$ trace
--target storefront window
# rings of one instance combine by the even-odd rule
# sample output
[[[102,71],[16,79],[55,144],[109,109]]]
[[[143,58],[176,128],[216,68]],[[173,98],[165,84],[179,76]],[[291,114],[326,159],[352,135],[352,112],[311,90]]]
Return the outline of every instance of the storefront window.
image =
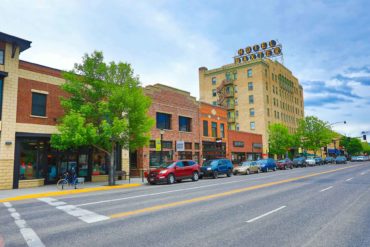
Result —
[[[161,165],[161,152],[159,151],[150,151],[149,161],[149,165],[152,167],[157,167]],[[173,160],[172,152],[168,151],[162,151],[162,163],[165,163],[169,162]]]
[[[192,158],[193,160],[192,153],[191,151],[179,151],[178,154],[179,160],[185,160],[183,159],[192,160]]]
[[[107,175],[108,173],[109,165],[109,161],[107,155],[107,154],[102,151],[95,149],[93,151],[93,170],[92,175]]]
[[[42,178],[44,172],[43,168],[44,168],[39,159],[40,158],[39,151],[40,147],[40,143],[36,141],[32,142],[33,141],[25,141],[20,144],[20,179],[35,179]]]

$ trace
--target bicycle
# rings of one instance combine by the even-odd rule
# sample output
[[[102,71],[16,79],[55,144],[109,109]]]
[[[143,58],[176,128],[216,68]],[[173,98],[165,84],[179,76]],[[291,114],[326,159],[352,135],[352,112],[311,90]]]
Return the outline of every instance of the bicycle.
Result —
[[[63,179],[62,177],[57,183],[57,187],[59,190],[63,190],[64,188],[68,186],[73,186],[74,184],[74,188],[77,189],[78,179],[76,175],[73,176],[67,172],[66,171],[63,175]]]

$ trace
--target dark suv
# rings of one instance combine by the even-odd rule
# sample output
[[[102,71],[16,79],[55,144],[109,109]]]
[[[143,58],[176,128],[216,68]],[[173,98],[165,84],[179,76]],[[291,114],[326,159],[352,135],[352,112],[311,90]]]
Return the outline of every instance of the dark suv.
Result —
[[[293,159],[294,168],[295,167],[307,167],[307,165],[306,158],[304,157],[297,157]]]
[[[170,163],[162,165],[155,169],[151,169],[147,177],[147,180],[150,184],[163,183],[173,184],[175,181],[179,182],[183,179],[191,179],[194,181],[198,181],[199,177],[199,165],[195,161],[189,160],[181,160]]]
[[[226,174],[229,178],[232,174],[233,170],[233,166],[230,160],[226,159],[216,159],[212,160],[208,160],[204,162],[200,170],[200,178],[205,177],[211,177],[216,178],[221,174]]]

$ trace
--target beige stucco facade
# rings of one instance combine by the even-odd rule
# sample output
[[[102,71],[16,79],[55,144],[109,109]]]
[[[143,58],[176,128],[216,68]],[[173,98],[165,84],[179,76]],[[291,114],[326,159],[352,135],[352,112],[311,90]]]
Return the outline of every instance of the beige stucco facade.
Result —
[[[263,140],[264,154],[268,154],[268,125],[274,123],[283,123],[288,127],[290,132],[296,131],[299,119],[304,118],[303,90],[298,80],[285,66],[278,62],[267,59],[258,59],[237,64],[230,64],[214,69],[209,70],[204,67],[199,68],[199,79],[200,101],[207,102],[213,104],[221,104],[228,108],[228,125],[230,129],[262,134]],[[254,97],[251,103],[250,97]]]

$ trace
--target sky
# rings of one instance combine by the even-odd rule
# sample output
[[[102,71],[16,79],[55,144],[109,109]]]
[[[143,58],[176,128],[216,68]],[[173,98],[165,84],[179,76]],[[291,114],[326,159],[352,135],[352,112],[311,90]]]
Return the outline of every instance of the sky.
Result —
[[[121,61],[130,63],[143,85],[160,83],[188,91],[194,96],[199,97],[198,80],[198,68],[204,66],[211,69],[233,62],[233,57],[239,48],[275,39],[283,45],[284,65],[293,72],[304,88],[305,106],[305,115],[314,115],[329,123],[340,122],[331,126],[335,131],[348,136],[360,136],[362,131],[370,131],[370,14],[370,1],[366,0],[320,0],[281,1],[266,0],[262,1],[238,0],[231,1],[211,0],[206,1],[192,0],[104,0],[63,0],[2,0],[0,31],[32,41],[31,48],[21,54],[21,59],[51,67],[70,71],[74,64],[81,62],[82,56],[95,50],[103,51],[106,61]]]

